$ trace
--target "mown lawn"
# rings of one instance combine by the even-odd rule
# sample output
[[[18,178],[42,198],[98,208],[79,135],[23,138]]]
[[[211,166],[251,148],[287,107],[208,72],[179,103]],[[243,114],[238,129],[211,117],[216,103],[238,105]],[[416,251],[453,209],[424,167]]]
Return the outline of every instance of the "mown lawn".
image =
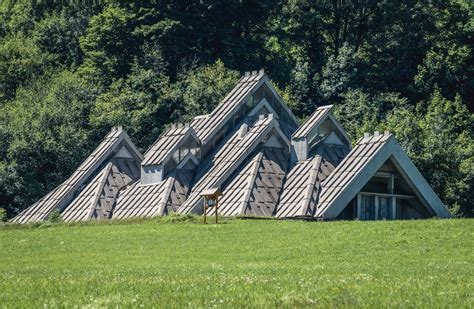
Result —
[[[44,228],[0,228],[0,306],[21,308],[84,307],[207,307],[211,306],[232,307],[293,307],[298,306],[335,307],[474,307],[474,220],[453,220],[365,222],[316,222],[257,220],[233,220],[217,225],[204,225],[192,222],[172,223],[168,220],[153,220],[138,222],[68,226],[60,225]]]

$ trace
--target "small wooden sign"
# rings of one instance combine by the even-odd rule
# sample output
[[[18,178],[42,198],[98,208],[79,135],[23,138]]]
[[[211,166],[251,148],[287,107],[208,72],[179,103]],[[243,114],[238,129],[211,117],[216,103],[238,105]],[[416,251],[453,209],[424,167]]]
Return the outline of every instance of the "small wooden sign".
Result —
[[[201,192],[200,195],[204,197],[204,222],[206,225],[207,221],[207,208],[210,207],[215,207],[215,211],[216,225],[218,222],[218,200],[221,195],[222,197],[222,192],[217,188],[209,188],[211,189],[206,189]]]

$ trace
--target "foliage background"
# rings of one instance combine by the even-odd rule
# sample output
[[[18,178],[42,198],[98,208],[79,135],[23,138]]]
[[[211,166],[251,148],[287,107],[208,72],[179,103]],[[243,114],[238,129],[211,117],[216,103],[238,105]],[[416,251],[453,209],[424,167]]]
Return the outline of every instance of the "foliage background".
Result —
[[[122,125],[140,149],[145,150],[171,122],[188,120],[195,115],[209,112],[233,85],[242,72],[264,68],[298,117],[304,120],[318,105],[335,104],[338,118],[354,141],[365,131],[391,130],[444,202],[459,216],[473,216],[474,143],[473,137],[474,73],[473,35],[474,31],[473,5],[468,0],[394,1],[350,0],[226,1],[92,1],[88,2],[60,1],[3,0],[0,4],[0,204],[11,217],[62,182],[99,142],[113,125]]]

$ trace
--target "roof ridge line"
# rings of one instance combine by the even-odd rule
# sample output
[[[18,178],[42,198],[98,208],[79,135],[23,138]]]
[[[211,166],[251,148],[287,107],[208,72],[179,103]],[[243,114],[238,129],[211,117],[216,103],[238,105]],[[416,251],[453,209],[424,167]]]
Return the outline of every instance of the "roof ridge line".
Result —
[[[98,201],[99,201],[101,193],[105,185],[106,180],[108,177],[113,164],[112,162],[109,162],[104,169],[102,177],[100,179],[98,187],[96,190],[92,203],[91,203],[87,217],[87,219],[91,219],[92,215],[94,211]]]
[[[316,127],[322,124],[323,121],[327,119],[332,112],[333,107],[328,108],[324,106],[323,107],[319,107],[315,109],[303,123],[291,134],[291,138],[299,139],[307,136],[307,134]]]
[[[202,143],[193,127],[189,125],[179,128],[173,129],[173,131],[179,130],[180,134],[160,135],[156,141],[149,148],[145,153],[144,158],[140,164],[143,166],[152,165],[160,165],[164,162],[168,160],[172,155],[181,145],[189,136],[193,137],[196,142],[201,146]],[[162,146],[155,149],[153,148],[156,146]],[[162,151],[159,149],[165,149]],[[161,155],[157,155],[161,153]]]
[[[322,157],[318,155],[312,159],[312,166],[310,170],[310,174],[309,181],[305,189],[305,194],[303,198],[301,208],[303,211],[302,215],[306,215],[305,214],[309,207],[311,196],[315,186],[317,180],[318,174],[319,176],[320,165],[322,162]]]
[[[171,194],[172,188],[176,180],[174,176],[170,176],[164,181],[166,181],[164,190],[162,194],[162,198],[158,203],[158,210],[152,216],[158,215],[162,215],[165,208],[168,202],[169,198]]]
[[[265,75],[251,75],[249,76],[243,76],[230,92],[226,96],[223,100],[221,100],[217,106],[211,111],[209,120],[210,119],[222,111],[222,107],[228,102],[235,101],[234,106],[227,110],[226,114],[227,116],[219,120],[219,122],[203,136],[202,144],[209,142],[210,137],[214,135],[224,124],[226,117],[233,113],[241,107],[244,100],[255,88],[261,84]]]
[[[248,203],[248,199],[249,199],[257,177],[258,170],[262,161],[263,156],[263,152],[259,152],[255,157],[256,159],[252,168],[251,172],[250,179],[245,190],[244,197],[242,203],[241,213],[245,213],[244,212]]]
[[[384,142],[388,141],[390,139],[394,138],[393,134],[389,131],[385,131],[382,133],[378,131],[375,131],[373,135],[368,132],[364,133],[364,135],[357,141],[356,145],[363,144],[372,144]]]
[[[326,109],[333,109],[335,105],[336,104],[328,104],[330,105],[325,105],[317,106],[315,110],[310,116],[316,112],[316,111]]]

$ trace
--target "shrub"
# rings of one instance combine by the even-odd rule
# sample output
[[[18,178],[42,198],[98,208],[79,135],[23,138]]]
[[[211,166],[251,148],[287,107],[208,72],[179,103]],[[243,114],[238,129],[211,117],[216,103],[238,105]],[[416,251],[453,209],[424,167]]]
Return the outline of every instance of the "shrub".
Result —
[[[6,210],[4,208],[0,208],[0,222],[7,222],[8,219]]]
[[[61,220],[60,214],[59,210],[56,209],[51,212],[48,217],[48,221],[52,223],[59,223]]]

